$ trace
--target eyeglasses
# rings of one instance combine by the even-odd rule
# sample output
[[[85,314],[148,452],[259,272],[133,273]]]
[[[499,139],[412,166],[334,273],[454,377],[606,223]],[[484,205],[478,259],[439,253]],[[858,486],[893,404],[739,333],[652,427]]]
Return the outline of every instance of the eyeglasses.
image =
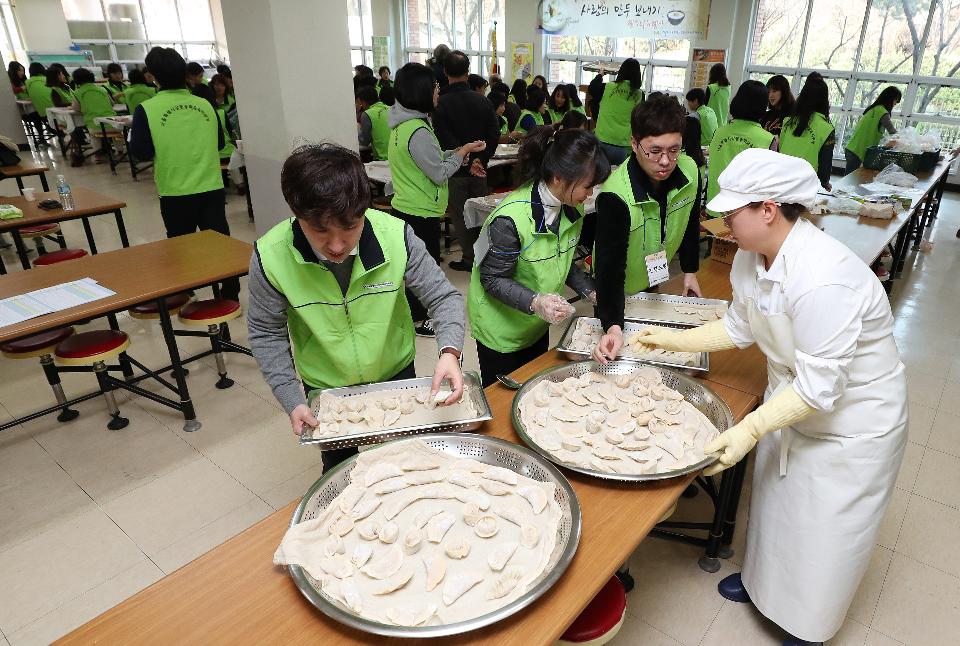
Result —
[[[667,150],[659,149],[654,149],[650,151],[646,151],[638,141],[637,144],[640,149],[647,158],[652,160],[659,161],[664,156],[666,156],[668,160],[672,162],[677,160],[681,152],[681,148],[672,148]]]
[[[747,204],[735,210],[723,213],[722,218],[725,225],[729,228],[730,224],[730,219],[734,217],[737,214],[748,208],[750,208],[751,204]]]

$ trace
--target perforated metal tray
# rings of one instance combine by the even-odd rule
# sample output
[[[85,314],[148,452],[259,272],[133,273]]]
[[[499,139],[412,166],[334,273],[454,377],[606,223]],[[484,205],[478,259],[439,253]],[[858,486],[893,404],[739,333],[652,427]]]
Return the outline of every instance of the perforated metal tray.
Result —
[[[474,417],[454,421],[360,432],[327,438],[316,438],[301,436],[300,443],[317,445],[323,450],[331,450],[387,441],[404,437],[436,432],[467,432],[475,430],[485,421],[491,420],[493,416],[478,374],[471,371],[465,371],[463,375],[465,388],[464,397],[470,397],[474,408],[479,414]],[[316,394],[315,399],[324,393],[339,397],[349,397],[374,392],[428,388],[432,386],[432,377],[409,379],[322,390]],[[318,406],[311,402],[311,408],[316,417],[318,412]]]
[[[440,637],[465,633],[500,621],[530,605],[558,581],[574,557],[581,536],[581,510],[575,493],[563,473],[547,460],[525,447],[493,437],[453,434],[438,434],[418,438],[433,448],[457,458],[471,458],[490,465],[503,467],[537,481],[553,483],[555,487],[554,498],[560,507],[561,514],[555,547],[541,576],[533,582],[527,592],[512,602],[490,613],[465,621],[435,626],[403,627],[379,623],[359,616],[338,601],[323,593],[318,582],[299,566],[288,566],[289,573],[302,594],[324,614],[349,626],[374,634],[408,638]],[[327,473],[310,488],[295,511],[290,526],[318,517],[350,483],[349,476],[356,463],[356,455]]]
[[[585,351],[572,348],[572,339],[578,320],[583,319],[599,327],[601,322],[597,318],[577,316],[571,320],[563,334],[556,348],[561,353],[567,358],[573,360],[582,360],[591,358],[591,351]],[[709,353],[701,351],[699,363],[694,365],[674,363],[667,360],[658,360],[635,358],[628,355],[618,356],[618,360],[638,362],[668,367],[689,372],[694,374],[709,371]],[[624,336],[638,332],[642,327],[651,326],[663,327],[681,330],[697,327],[697,325],[689,323],[669,322],[650,319],[624,319]]]
[[[701,325],[703,321],[695,322],[681,318],[676,313],[671,317],[669,312],[662,314],[656,314],[642,309],[644,303],[669,304],[673,306],[710,306],[714,307],[730,305],[729,301],[718,299],[711,299],[647,292],[642,292],[626,297],[625,310],[628,318],[654,320],[668,322],[691,324],[696,326]],[[635,307],[631,308],[632,303]]]
[[[512,407],[512,419],[515,430],[524,442],[534,450],[549,460],[570,470],[604,479],[634,482],[668,479],[696,472],[715,462],[717,456],[708,456],[702,461],[684,469],[654,474],[618,474],[598,471],[564,463],[534,441],[527,431],[520,417],[519,404],[523,397],[542,381],[560,382],[569,377],[578,377],[590,371],[608,375],[631,374],[645,367],[656,368],[661,374],[663,383],[682,394],[684,398],[708,418],[711,423],[722,433],[733,425],[733,418],[729,407],[705,384],[670,369],[657,366],[649,366],[629,361],[616,361],[604,366],[591,360],[572,363],[548,368],[526,381],[514,397]]]

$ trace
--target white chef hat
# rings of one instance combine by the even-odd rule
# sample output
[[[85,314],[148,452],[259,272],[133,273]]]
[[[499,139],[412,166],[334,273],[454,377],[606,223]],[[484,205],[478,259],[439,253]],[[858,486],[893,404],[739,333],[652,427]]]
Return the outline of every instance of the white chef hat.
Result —
[[[809,208],[815,204],[817,193],[822,187],[811,165],[804,159],[782,154],[768,149],[750,148],[739,153],[720,174],[717,181],[721,190],[706,204],[709,210],[720,213],[733,211],[750,203],[769,200],[781,203],[799,204]]]

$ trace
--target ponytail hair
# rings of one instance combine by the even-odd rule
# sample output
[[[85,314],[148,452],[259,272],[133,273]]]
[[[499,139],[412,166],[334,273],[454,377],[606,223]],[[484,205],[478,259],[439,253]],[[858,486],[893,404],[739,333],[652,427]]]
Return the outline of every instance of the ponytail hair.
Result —
[[[530,131],[524,139],[518,154],[518,173],[521,183],[536,181],[550,182],[555,179],[573,183],[588,179],[591,187],[606,181],[611,171],[609,160],[601,150],[599,141],[593,133],[583,130],[565,130],[555,131],[552,126],[541,126]]]

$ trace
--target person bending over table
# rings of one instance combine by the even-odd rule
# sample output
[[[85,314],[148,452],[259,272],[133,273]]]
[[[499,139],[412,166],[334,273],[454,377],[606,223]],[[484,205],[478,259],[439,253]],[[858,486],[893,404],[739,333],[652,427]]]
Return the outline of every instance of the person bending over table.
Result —
[[[548,350],[549,326],[561,322],[573,314],[574,309],[559,293],[565,284],[593,302],[596,296],[593,281],[573,263],[583,224],[583,203],[592,193],[593,188],[610,175],[610,165],[594,134],[581,130],[566,130],[555,133],[551,126],[534,129],[525,139],[519,151],[519,172],[524,181],[520,187],[508,195],[486,219],[475,247],[475,264],[472,270],[468,304],[472,333],[476,340],[483,385],[493,384],[497,374],[508,374]]]
[[[436,394],[446,379],[453,391],[443,404],[456,404],[464,393],[460,361],[464,337],[463,297],[451,284],[408,224],[383,212],[370,209],[371,193],[363,165],[355,153],[330,143],[300,147],[283,164],[280,188],[294,216],[277,224],[256,242],[250,265],[248,319],[250,346],[267,383],[288,415],[295,435],[319,424],[307,404],[306,391],[415,377],[413,322],[403,288],[411,289],[436,322],[436,339],[441,352],[434,371],[432,391]],[[356,452],[356,448],[323,452],[322,458],[325,471]]]
[[[597,315],[605,332],[593,354],[598,360],[601,354],[616,358],[623,343],[625,295],[649,290],[669,278],[668,264],[679,251],[681,269],[684,274],[683,293],[703,296],[696,275],[699,266],[699,227],[701,207],[700,173],[694,160],[682,152],[682,134],[686,126],[686,112],[673,97],[661,94],[652,96],[634,109],[631,118],[631,142],[633,153],[605,182],[596,201],[598,224],[593,258],[597,283]]]

